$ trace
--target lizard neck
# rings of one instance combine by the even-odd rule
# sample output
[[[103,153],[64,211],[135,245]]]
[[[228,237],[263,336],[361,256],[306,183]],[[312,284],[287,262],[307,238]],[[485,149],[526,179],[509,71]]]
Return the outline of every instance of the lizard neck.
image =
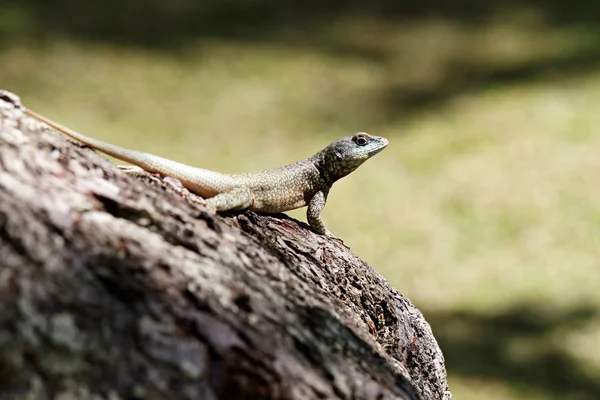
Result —
[[[326,184],[330,187],[334,184],[333,183],[347,175],[357,168],[341,162],[331,148],[326,148],[311,157],[311,161],[318,171],[321,177]]]

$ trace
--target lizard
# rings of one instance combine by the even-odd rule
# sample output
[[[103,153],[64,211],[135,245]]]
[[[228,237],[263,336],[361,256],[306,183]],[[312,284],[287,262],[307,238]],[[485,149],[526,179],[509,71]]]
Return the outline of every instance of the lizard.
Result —
[[[266,213],[279,213],[307,206],[307,221],[312,230],[327,237],[338,240],[328,229],[320,216],[333,183],[354,171],[368,159],[377,154],[389,144],[387,138],[371,135],[365,132],[358,132],[351,136],[345,136],[333,142],[312,156],[282,167],[255,172],[236,174],[227,174],[190,166],[152,154],[128,149],[86,136],[49,119],[21,105],[26,114],[48,125],[63,134],[105,154],[134,165],[148,172],[175,179],[190,192],[205,199],[206,205],[217,212],[248,209],[254,211]]]

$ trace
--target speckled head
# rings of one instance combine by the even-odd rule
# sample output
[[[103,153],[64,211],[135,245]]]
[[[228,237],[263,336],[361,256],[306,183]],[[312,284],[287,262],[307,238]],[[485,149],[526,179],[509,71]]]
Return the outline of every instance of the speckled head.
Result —
[[[344,137],[332,143],[315,156],[320,158],[319,166],[322,172],[331,183],[349,174],[357,168],[368,159],[383,150],[388,144],[388,140],[382,137],[371,135],[365,132],[359,132],[355,134],[356,135]]]

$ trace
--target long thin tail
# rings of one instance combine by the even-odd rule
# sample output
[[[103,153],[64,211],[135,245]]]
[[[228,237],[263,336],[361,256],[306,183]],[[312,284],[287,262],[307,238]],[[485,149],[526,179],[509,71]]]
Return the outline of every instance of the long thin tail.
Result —
[[[193,167],[151,154],[128,149],[86,136],[51,120],[29,109],[24,107],[25,113],[43,122],[62,133],[93,148],[118,159],[140,167],[149,172],[153,172],[179,179],[183,185],[195,193],[205,198],[211,197],[220,193],[226,192],[240,185],[235,179],[228,175],[209,170]]]
[[[25,113],[43,122],[62,133],[72,138],[104,153],[119,159],[144,168],[146,166],[140,165],[139,166],[141,153],[134,150],[131,150],[86,136],[47,118],[29,109],[24,107]]]

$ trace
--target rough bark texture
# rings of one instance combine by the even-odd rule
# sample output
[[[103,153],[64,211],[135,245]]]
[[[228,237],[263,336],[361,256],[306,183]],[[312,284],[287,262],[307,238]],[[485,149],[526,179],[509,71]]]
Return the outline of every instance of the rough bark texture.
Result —
[[[215,215],[177,195],[163,180],[151,175],[141,179],[125,175],[104,158],[23,116],[22,111],[0,98],[0,399],[449,399],[443,356],[423,315],[372,268],[337,243],[310,232],[305,225],[283,215],[267,216],[249,212]]]

